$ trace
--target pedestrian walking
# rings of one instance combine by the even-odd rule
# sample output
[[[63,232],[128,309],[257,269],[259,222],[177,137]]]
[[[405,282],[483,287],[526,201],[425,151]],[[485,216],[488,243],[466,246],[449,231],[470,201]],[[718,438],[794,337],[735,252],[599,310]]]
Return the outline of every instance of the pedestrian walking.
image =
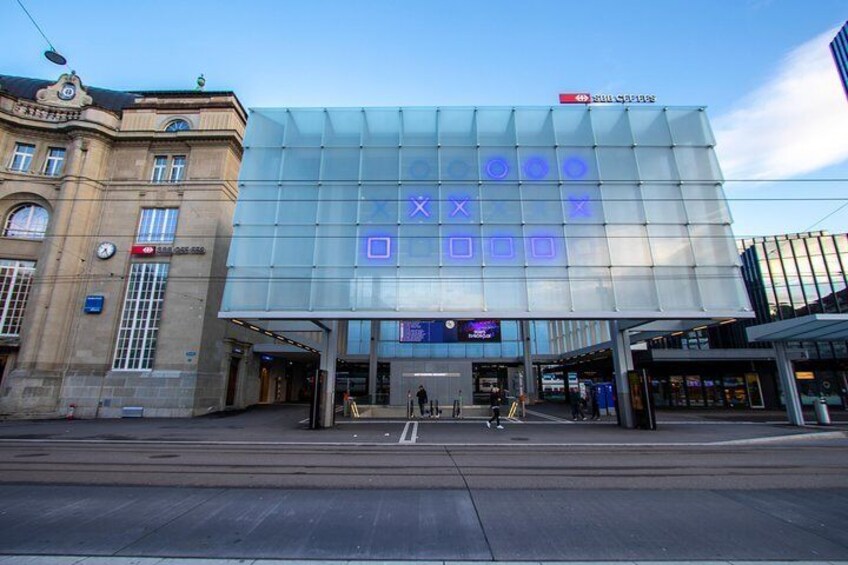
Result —
[[[569,397],[572,413],[572,420],[576,421],[579,417],[582,421],[587,419],[581,405],[582,399],[578,388],[570,388],[569,393]]]
[[[595,420],[600,419],[599,398],[598,389],[594,386],[590,384],[589,392],[590,396],[591,410],[591,419]]]
[[[496,429],[504,429],[500,422],[500,411],[501,397],[499,387],[493,387],[490,396],[490,404],[492,412],[492,416],[486,423],[487,427],[490,428],[493,421],[496,423]]]
[[[419,385],[419,388],[416,394],[417,399],[420,413],[421,417],[425,416],[424,415],[425,407],[428,401],[427,393],[423,385]]]

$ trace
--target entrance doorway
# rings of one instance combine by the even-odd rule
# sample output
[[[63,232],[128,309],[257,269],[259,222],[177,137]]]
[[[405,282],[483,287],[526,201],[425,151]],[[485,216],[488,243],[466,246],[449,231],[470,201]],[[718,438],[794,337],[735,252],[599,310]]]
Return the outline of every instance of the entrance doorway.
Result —
[[[502,391],[507,388],[508,382],[508,369],[507,365],[495,364],[474,363],[472,367],[473,389],[473,404],[485,404],[489,403],[489,396],[493,388],[497,387]]]
[[[236,396],[238,373],[241,358],[235,357],[230,357],[230,364],[228,373],[227,390],[225,405],[226,407],[230,407],[234,405]]]

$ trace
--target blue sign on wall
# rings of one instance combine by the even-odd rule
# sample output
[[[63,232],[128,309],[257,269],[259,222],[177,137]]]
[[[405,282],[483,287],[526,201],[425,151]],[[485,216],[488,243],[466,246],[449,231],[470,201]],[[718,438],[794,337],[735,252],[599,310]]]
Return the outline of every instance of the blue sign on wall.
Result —
[[[100,295],[88,295],[85,300],[84,311],[87,314],[99,314],[102,312],[104,303],[104,296]]]

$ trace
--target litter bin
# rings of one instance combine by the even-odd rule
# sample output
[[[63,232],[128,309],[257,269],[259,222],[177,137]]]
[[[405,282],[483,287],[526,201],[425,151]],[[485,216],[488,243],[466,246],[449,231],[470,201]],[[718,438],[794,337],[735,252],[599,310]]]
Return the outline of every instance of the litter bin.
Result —
[[[830,425],[831,421],[827,405],[826,399],[822,397],[815,402],[815,414],[818,425]]]

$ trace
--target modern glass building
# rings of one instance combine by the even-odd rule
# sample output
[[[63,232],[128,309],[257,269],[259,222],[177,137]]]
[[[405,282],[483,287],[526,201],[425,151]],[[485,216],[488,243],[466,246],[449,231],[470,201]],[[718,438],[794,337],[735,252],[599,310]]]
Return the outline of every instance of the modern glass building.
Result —
[[[848,97],[848,23],[847,21],[830,44],[830,48],[844,88]]]
[[[451,382],[444,395],[481,390],[471,376],[487,372],[509,380],[519,360],[552,354],[551,320],[629,320],[634,324],[660,320],[717,320],[752,316],[741,275],[711,131],[703,107],[558,106],[554,107],[444,108],[289,108],[252,110],[249,121],[221,316],[266,329],[273,320],[344,320],[346,336],[339,355],[349,363],[368,361],[372,376],[379,358],[393,404],[403,400],[412,380],[422,378],[437,390]],[[479,326],[466,331],[463,326],[474,319]]]

